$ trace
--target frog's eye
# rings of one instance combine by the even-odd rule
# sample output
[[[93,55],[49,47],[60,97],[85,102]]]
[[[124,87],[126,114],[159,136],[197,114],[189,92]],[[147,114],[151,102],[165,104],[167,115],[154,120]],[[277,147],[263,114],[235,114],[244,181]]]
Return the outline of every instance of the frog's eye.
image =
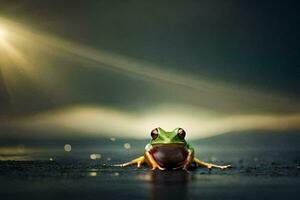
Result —
[[[186,132],[181,128],[179,128],[177,132],[177,135],[181,138],[185,138],[186,134]]]
[[[158,136],[158,129],[156,128],[151,131],[151,135],[152,139],[156,139]]]

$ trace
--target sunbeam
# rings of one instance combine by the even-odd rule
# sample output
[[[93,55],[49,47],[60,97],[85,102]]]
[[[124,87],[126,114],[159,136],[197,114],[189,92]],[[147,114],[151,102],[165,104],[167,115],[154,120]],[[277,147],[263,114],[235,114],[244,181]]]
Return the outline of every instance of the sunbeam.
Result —
[[[269,112],[297,112],[300,107],[299,102],[294,99],[287,96],[277,94],[271,91],[268,92],[264,91],[254,90],[240,86],[231,85],[225,82],[208,80],[200,76],[196,76],[178,71],[166,70],[166,67],[151,64],[145,61],[117,54],[72,42],[40,32],[31,30],[24,26],[7,20],[1,19],[2,24],[6,24],[9,29],[12,37],[22,41],[27,48],[30,42],[31,48],[40,50],[43,52],[55,52],[55,54],[69,58],[71,57],[78,62],[92,61],[94,65],[89,65],[100,69],[112,70],[120,75],[135,76],[142,80],[151,82],[156,85],[162,90],[169,91],[171,87],[174,92],[174,96],[182,96],[188,101],[201,106],[207,106],[213,109],[219,109],[222,107],[226,110],[250,110],[260,109]],[[25,66],[26,70],[31,65],[28,63],[29,58],[24,59],[21,53],[4,42],[4,47],[8,52],[9,55],[15,57],[19,66]],[[46,54],[38,55],[40,64],[39,67],[45,63],[51,64],[51,56]],[[38,70],[36,66],[34,70]],[[34,75],[34,72],[29,73]]]
[[[0,26],[0,42],[4,41],[7,34],[6,29],[5,28]]]

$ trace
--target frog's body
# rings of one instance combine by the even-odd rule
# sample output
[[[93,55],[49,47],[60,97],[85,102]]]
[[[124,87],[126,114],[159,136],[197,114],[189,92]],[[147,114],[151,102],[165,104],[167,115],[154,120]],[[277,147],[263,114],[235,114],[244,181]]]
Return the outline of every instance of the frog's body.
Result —
[[[179,167],[184,163],[188,156],[189,152],[189,151],[186,145],[180,144],[173,144],[169,145],[161,144],[155,144],[157,145],[152,145],[150,150],[149,151],[149,152],[157,162],[159,165],[165,168],[170,169],[174,168]]]
[[[185,131],[181,128],[177,128],[170,132],[167,132],[160,128],[157,128],[151,131],[152,140],[146,145],[144,155],[138,158],[131,161],[117,166],[125,166],[137,164],[138,169],[145,161],[153,170],[156,169],[164,170],[167,169],[182,169],[186,170],[193,163],[198,164],[196,165],[204,166],[210,169],[213,167],[224,169],[230,167],[230,165],[221,166],[209,163],[204,162],[194,157],[194,150],[192,146],[185,141]]]

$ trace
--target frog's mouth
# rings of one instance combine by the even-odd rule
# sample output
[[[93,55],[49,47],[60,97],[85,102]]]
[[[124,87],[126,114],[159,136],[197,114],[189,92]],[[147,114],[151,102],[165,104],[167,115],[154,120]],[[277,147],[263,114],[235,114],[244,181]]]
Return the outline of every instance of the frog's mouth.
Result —
[[[183,144],[177,143],[179,144],[173,143],[175,144],[153,144],[150,152],[156,161],[162,166],[168,168],[172,168],[177,167],[183,164],[186,159],[188,155],[188,150],[185,144]]]

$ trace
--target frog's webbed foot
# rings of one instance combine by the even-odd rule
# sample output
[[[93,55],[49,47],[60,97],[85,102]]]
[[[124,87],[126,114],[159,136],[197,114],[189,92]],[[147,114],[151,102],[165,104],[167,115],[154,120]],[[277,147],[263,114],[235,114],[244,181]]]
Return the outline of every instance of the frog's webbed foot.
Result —
[[[165,170],[167,169],[160,166],[160,165],[156,163],[152,163],[151,170],[156,170],[157,169],[161,170]]]
[[[141,168],[141,166],[145,161],[145,160],[144,156],[141,156],[137,158],[128,162],[121,164],[117,164],[112,166],[119,167],[124,167],[132,165],[135,165],[136,163],[137,167],[137,168]]]
[[[175,170],[181,170],[186,172],[190,174],[189,167],[190,166],[184,165],[183,166],[179,166],[172,169]]]
[[[196,158],[194,158],[194,161],[197,165],[207,167],[208,169],[217,168],[224,169],[232,167],[231,165],[223,165],[223,166],[210,163],[207,163]]]

